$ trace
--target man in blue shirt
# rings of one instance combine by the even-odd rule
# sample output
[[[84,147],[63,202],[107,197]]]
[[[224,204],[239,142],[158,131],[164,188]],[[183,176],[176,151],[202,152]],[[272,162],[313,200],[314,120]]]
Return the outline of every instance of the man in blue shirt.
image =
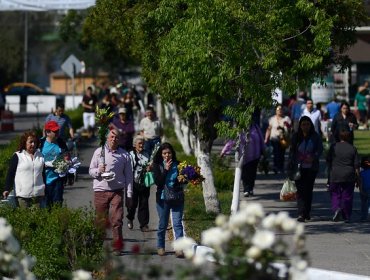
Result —
[[[58,104],[54,113],[50,114],[46,117],[45,124],[49,121],[56,121],[59,127],[59,137],[63,139],[63,140],[67,140],[67,135],[65,135],[65,130],[68,129],[69,134],[70,138],[74,139],[74,134],[72,124],[70,118],[64,112],[65,108],[63,104]]]
[[[340,104],[337,102],[335,97],[334,97],[331,102],[326,105],[327,114],[329,119],[333,119],[335,115],[339,112],[340,108]]]

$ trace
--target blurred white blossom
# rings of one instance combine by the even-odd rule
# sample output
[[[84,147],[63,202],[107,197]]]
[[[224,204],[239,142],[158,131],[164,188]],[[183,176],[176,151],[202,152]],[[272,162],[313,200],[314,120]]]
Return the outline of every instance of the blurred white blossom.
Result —
[[[20,280],[31,280],[35,279],[35,277],[31,270],[35,262],[33,258],[28,256],[21,248],[19,242],[15,238],[12,233],[12,228],[10,224],[6,220],[6,219],[1,217],[0,220],[0,275],[11,275],[13,279]]]
[[[200,266],[204,264],[207,260],[214,260],[222,267],[226,266],[235,267],[235,269],[248,267],[243,273],[252,273],[254,271],[259,274],[270,275],[273,279],[278,271],[273,267],[272,262],[277,262],[288,259],[286,273],[288,273],[287,279],[302,280],[306,279],[306,270],[308,266],[307,257],[307,252],[305,248],[304,226],[291,218],[287,212],[281,212],[276,214],[272,213],[266,216],[261,204],[257,203],[243,201],[240,205],[240,210],[230,217],[223,215],[219,215],[216,219],[216,227],[203,231],[201,238],[202,244],[210,247],[214,251],[207,250],[200,252],[194,248],[193,239],[187,239],[175,241],[174,246],[175,250],[181,250],[185,251],[188,246],[192,246],[192,251],[185,256],[192,260],[195,265]],[[291,234],[291,241],[286,240],[287,234]],[[220,269],[220,273],[229,273],[224,269]],[[250,275],[244,275],[247,280]],[[222,275],[225,279],[229,276]]]
[[[259,248],[263,250],[266,249],[270,248],[273,244],[275,240],[275,235],[272,231],[264,230],[260,230],[256,232],[252,239],[252,244]]]
[[[72,275],[72,280],[91,280],[93,279],[91,273],[81,269],[80,270],[74,271]]]

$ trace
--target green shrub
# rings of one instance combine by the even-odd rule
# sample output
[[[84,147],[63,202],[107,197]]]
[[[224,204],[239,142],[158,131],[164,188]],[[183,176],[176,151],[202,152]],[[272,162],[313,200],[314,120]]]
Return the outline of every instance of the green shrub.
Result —
[[[4,145],[0,147],[0,155],[1,153],[0,160],[0,193],[2,194],[4,189],[5,181],[5,179],[7,172],[9,164],[9,161],[13,154],[17,149],[18,148],[19,138],[12,140],[8,145]]]
[[[33,208],[29,209],[11,208],[3,205],[0,209],[0,216],[5,217],[12,226],[16,237],[20,242],[23,249],[29,254],[37,258],[36,264],[33,271],[38,279],[69,279],[71,271],[76,270],[81,268],[92,271],[103,259],[103,232],[98,231],[94,225],[94,212],[90,209],[70,209],[63,207],[55,207],[50,210]]]
[[[79,107],[73,110],[67,110],[65,113],[70,117],[72,124],[72,125],[75,130],[83,126],[83,120],[82,116],[83,114],[83,110],[82,106],[79,106]]]

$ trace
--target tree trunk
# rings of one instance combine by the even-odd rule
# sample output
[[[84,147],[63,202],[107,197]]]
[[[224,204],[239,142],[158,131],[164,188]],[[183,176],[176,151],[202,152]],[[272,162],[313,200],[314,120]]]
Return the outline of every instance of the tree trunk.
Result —
[[[236,149],[235,156],[235,164],[236,162],[234,181],[233,191],[233,195],[231,207],[231,215],[235,214],[239,209],[240,194],[240,190],[243,160],[245,156],[244,151],[246,151],[247,147],[249,143],[249,130],[245,135],[245,140],[242,140],[242,134],[239,135],[239,140],[237,145],[235,149]]]
[[[177,138],[182,146],[183,150],[187,156],[192,154],[192,150],[190,146],[189,135],[190,137],[190,131],[189,127],[185,124],[185,121],[181,120],[180,116],[179,115],[178,110],[175,105],[174,108],[173,115],[174,119],[174,123],[175,131]]]
[[[203,188],[203,193],[206,211],[208,213],[212,213],[216,214],[220,213],[220,205],[219,201],[217,197],[217,192],[214,183],[214,179],[211,166],[210,156],[210,152],[203,148],[202,147],[208,146],[208,143],[202,142],[198,139],[197,156],[198,165],[200,166],[202,175],[204,176],[205,180],[202,184]]]

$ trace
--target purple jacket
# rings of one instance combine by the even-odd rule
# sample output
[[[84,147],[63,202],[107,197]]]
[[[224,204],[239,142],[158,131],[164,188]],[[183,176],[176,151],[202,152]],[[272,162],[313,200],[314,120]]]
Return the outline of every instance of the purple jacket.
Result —
[[[244,148],[244,154],[243,165],[254,160],[259,159],[262,154],[265,147],[264,140],[261,130],[257,124],[251,124],[249,132],[249,142],[246,146],[246,137],[245,133],[241,133],[240,137],[239,154],[241,155]],[[233,140],[229,140],[225,145],[221,153],[222,154],[229,154],[232,148],[236,142]]]

